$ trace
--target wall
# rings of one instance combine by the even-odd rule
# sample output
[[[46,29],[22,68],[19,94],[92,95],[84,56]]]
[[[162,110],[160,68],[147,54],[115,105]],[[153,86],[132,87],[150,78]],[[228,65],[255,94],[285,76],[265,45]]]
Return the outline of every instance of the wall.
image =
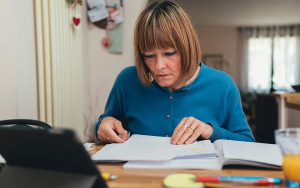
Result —
[[[1,90],[0,95],[0,119],[19,118],[26,118],[37,119],[37,93],[36,74],[35,45],[33,0],[28,1],[8,0],[0,0],[0,21],[1,25],[0,30],[1,35],[0,36],[1,43],[0,44],[0,86]]]
[[[17,112],[16,93],[17,95],[15,84],[16,86],[16,78],[15,63],[13,55],[14,54],[13,37],[13,18],[12,1],[8,0],[0,1],[0,14],[1,12],[0,21],[1,25],[0,30],[1,36],[0,34],[1,39],[0,48],[0,89],[1,87],[0,96],[0,119],[15,118],[17,117]]]
[[[224,26],[195,26],[196,31],[198,35],[199,40],[202,53],[202,55],[207,54],[222,54],[225,60],[229,62],[226,67],[225,71],[230,74],[230,75],[239,87],[241,84],[241,79],[240,64],[238,61],[239,57],[238,40],[238,32],[236,27]],[[298,122],[300,111],[299,110],[291,109],[287,108],[286,113],[287,111],[287,127],[300,127],[300,125]]]
[[[124,0],[124,11],[125,16],[124,29],[124,50],[122,54],[109,54],[105,48],[101,44],[102,39],[105,35],[105,30],[99,28],[88,21],[86,15],[86,11],[85,7],[82,14],[84,22],[82,26],[83,28],[83,37],[84,38],[83,44],[84,84],[84,114],[86,126],[85,135],[87,140],[90,140],[94,138],[93,132],[93,128],[100,114],[104,112],[105,105],[110,91],[117,75],[124,68],[128,66],[134,65],[133,36],[134,24],[139,14],[146,5],[148,1],[146,0],[139,1],[129,0]]]
[[[236,27],[224,26],[194,26],[197,33],[200,44],[202,55],[213,54],[222,54],[224,59],[226,63],[225,70],[231,76],[238,86],[240,85],[239,68],[240,70],[238,59],[238,32]]]

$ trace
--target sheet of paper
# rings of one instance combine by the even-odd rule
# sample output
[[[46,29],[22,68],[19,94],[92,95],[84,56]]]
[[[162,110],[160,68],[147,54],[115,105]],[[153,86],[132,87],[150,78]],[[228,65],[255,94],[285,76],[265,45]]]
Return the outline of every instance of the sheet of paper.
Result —
[[[125,169],[204,169],[215,170],[219,170],[222,168],[219,164],[218,158],[214,158],[212,159],[176,159],[164,161],[130,161],[124,164],[123,167]]]
[[[96,22],[104,19],[109,17],[109,14],[106,8],[100,8],[98,9],[93,9],[88,11],[88,15],[90,19],[91,22]]]
[[[223,153],[225,158],[228,159],[236,159],[252,161],[258,162],[275,165],[281,166],[283,161],[281,152],[279,146],[274,144],[252,143],[254,142],[244,142],[228,140],[223,140]]]
[[[95,143],[86,143],[82,145],[85,147],[86,151],[89,151],[93,149],[94,148],[89,148]]]
[[[130,137],[126,142],[117,144],[109,144],[92,156],[92,160],[96,161],[113,160],[129,161],[133,160],[138,161],[143,160],[150,161],[154,161],[169,160],[174,158],[188,149],[189,145],[173,145],[170,143],[171,137],[161,137],[153,136],[139,135],[135,134]]]
[[[203,141],[195,142],[192,144],[188,145],[188,149],[184,152],[175,158],[176,159],[192,159],[207,158],[216,157],[218,156],[218,152],[215,150],[214,146],[211,142],[210,140],[205,140]]]
[[[0,163],[6,163],[6,161],[1,155],[0,153]]]
[[[108,7],[114,7],[115,6],[120,7],[121,5],[121,1],[119,0],[107,0],[106,2]]]
[[[101,7],[102,8],[106,8],[106,1],[104,0],[87,0],[87,3],[90,9],[96,9]]]

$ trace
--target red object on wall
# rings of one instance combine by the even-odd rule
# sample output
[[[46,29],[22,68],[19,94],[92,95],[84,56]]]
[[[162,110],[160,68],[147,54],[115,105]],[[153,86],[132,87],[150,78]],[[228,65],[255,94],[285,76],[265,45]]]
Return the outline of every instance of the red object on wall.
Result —
[[[80,18],[73,17],[73,23],[76,25],[74,26],[78,26],[80,23]]]

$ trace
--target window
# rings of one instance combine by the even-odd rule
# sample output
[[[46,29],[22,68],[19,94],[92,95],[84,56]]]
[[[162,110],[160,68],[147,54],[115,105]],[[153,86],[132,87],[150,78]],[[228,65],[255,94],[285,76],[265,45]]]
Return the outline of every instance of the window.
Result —
[[[249,41],[248,56],[249,60],[249,64],[248,71],[249,69],[248,78],[248,84],[249,90],[255,90],[253,91],[260,90],[258,91],[266,90],[270,89],[271,81],[271,50],[272,52],[271,45],[271,39],[267,38],[250,38]]]
[[[296,51],[297,47],[297,38],[295,37],[286,37],[288,38],[280,37],[275,37],[274,40],[274,72],[273,76],[274,88],[276,90],[290,90],[290,85],[300,84],[300,83],[296,83],[297,77],[299,73],[297,69],[297,68],[299,69],[300,68],[296,66],[297,64],[297,57],[298,55]]]
[[[291,85],[299,84],[299,55],[300,51],[296,51],[299,49],[299,38],[295,36],[277,36],[273,38],[271,37],[267,37],[249,38],[248,43],[248,86],[248,90],[253,91],[261,92],[262,91],[270,91],[271,87],[276,90],[292,91]]]

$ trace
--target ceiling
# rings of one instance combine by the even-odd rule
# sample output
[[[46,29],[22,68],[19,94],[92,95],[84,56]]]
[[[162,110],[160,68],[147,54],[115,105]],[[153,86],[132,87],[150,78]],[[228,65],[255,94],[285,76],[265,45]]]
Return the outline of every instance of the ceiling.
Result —
[[[300,0],[173,0],[176,2],[191,16],[194,26],[248,26],[271,25],[279,25],[296,24],[300,24]],[[150,0],[149,3],[154,2],[154,0]]]

